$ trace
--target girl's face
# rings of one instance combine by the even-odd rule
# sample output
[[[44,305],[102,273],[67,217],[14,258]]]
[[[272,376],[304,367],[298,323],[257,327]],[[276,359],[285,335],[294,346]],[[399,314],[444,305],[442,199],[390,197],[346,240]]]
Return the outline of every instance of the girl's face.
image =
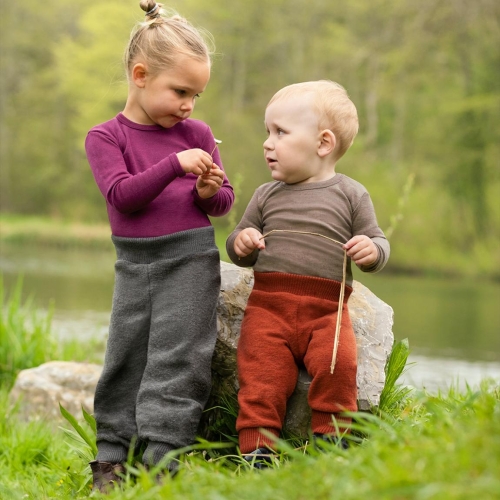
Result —
[[[186,119],[190,116],[194,108],[196,98],[206,89],[210,76],[210,65],[208,61],[201,61],[185,55],[179,55],[174,66],[153,76],[144,73],[143,77],[136,79],[134,74],[134,81],[136,88],[135,99],[127,103],[128,111],[126,117],[137,123],[148,125],[156,124],[165,128],[169,128]]]
[[[268,106],[265,113],[265,124],[268,135],[267,139],[264,143],[264,155],[273,179],[290,184],[312,182],[324,180],[332,175],[331,172],[324,173],[318,150],[321,142],[318,117],[310,97],[306,96],[300,99],[282,98],[275,101]]]

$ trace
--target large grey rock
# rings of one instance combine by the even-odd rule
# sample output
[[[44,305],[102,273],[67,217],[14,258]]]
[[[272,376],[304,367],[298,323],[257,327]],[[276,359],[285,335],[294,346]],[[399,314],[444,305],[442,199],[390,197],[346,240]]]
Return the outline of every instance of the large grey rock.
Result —
[[[226,407],[235,403],[238,386],[236,368],[236,349],[239,337],[241,323],[248,298],[253,286],[253,269],[240,268],[232,264],[222,262],[222,283],[218,306],[218,339],[212,366],[214,378],[213,390],[208,408],[215,408],[206,412],[201,428],[206,431],[206,437],[211,438],[210,430],[218,427],[218,421],[223,420],[227,410],[219,408],[219,404]],[[356,280],[353,285],[353,291],[348,302],[350,315],[357,341],[358,355],[358,370],[357,377],[359,410],[368,410],[379,403],[380,395],[385,383],[385,365],[394,341],[392,330],[393,320],[393,309],[375,296],[370,290]],[[295,391],[288,402],[285,430],[288,434],[298,436],[307,436],[311,417],[307,399],[307,395],[311,379],[305,370],[300,370]]]
[[[10,402],[18,406],[19,417],[26,420],[38,417],[43,417],[49,420],[59,420],[61,416],[59,408],[59,403],[75,416],[81,416],[82,405],[91,414],[93,410],[93,397],[98,379],[103,367],[95,364],[57,361],[52,361],[33,368],[24,370],[19,373],[10,395]]]
[[[253,286],[253,271],[223,262],[221,266],[222,274],[222,285],[217,308],[218,318],[218,338],[212,364],[213,388],[210,400],[200,426],[200,434],[207,439],[214,438],[219,431],[233,433],[234,417],[238,386],[236,368],[236,351],[242,319],[248,298]],[[20,373],[11,394],[11,400],[19,402],[21,416],[47,415],[51,418],[59,417],[59,401],[74,415],[80,415],[82,405],[91,413],[95,388],[102,366],[80,363],[52,362]],[[360,410],[367,410],[373,405],[377,405],[385,382],[384,366],[393,344],[392,326],[393,322],[393,312],[391,307],[384,303],[360,283],[356,282],[348,304],[358,346],[358,406]],[[285,425],[286,433],[297,436],[307,436],[310,419],[310,410],[307,403],[307,394],[311,380],[306,372],[302,370],[299,375],[295,392],[289,400]]]

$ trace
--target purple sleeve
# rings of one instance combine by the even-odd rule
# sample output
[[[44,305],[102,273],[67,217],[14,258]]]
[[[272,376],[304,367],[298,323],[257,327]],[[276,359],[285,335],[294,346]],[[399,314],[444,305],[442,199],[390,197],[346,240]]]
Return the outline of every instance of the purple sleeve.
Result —
[[[234,192],[226,175],[225,174],[223,183],[219,191],[215,195],[210,198],[204,199],[199,196],[196,190],[196,185],[193,189],[193,195],[194,201],[207,215],[215,217],[223,216],[229,212],[234,202]],[[213,162],[217,165],[224,171],[218,147],[212,154]],[[204,151],[212,152],[214,144],[212,134],[210,132],[208,141],[209,143],[203,146]]]
[[[204,199],[199,196],[196,190],[196,187],[193,188],[194,201],[207,215],[215,217],[222,216],[228,213],[232,206],[234,201],[234,194],[233,189],[226,176],[222,185],[219,191],[215,195],[210,198]]]
[[[108,203],[121,213],[131,213],[143,208],[156,198],[165,188],[169,184],[177,178],[185,175],[175,154],[171,154],[146,170],[135,174],[129,172],[118,144],[114,138],[103,133],[91,131],[87,136],[85,146],[88,160],[98,186]]]

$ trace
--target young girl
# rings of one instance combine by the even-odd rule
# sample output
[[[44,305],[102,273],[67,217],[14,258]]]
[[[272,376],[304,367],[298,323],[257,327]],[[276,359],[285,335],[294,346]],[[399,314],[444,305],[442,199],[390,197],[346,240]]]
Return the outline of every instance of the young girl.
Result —
[[[200,32],[180,16],[167,17],[153,0],[142,0],[139,5],[146,13],[146,20],[134,30],[125,53],[125,63],[129,84],[128,98],[124,110],[111,120],[91,129],[86,140],[87,156],[97,184],[105,198],[117,257],[112,314],[104,368],[95,393],[98,456],[91,464],[95,489],[105,491],[118,481],[131,443],[144,446],[143,462],[147,466],[157,465],[168,452],[193,443],[202,411],[211,390],[210,365],[216,338],[216,307],[220,284],[220,261],[209,216],[222,216],[229,211],[234,200],[233,190],[223,170],[212,132],[205,123],[190,118],[196,99],[206,88],[210,75],[210,51]]]

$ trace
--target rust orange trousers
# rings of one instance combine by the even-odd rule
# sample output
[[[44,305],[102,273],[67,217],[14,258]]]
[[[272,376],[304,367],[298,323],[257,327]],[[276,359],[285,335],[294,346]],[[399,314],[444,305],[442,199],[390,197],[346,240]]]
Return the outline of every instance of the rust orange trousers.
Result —
[[[320,278],[281,273],[255,273],[255,284],[246,308],[237,351],[239,389],[238,400],[240,409],[237,420],[241,453],[248,453],[262,446],[273,447],[274,438],[261,433],[261,428],[277,437],[282,429],[285,417],[287,400],[293,392],[297,381],[299,366],[304,366],[312,378],[308,398],[312,413],[311,427],[313,433],[336,434],[332,416],[340,429],[351,419],[338,416],[342,411],[357,411],[357,394],[356,375],[357,363],[356,342],[346,303],[353,288],[346,287],[337,357],[334,373],[330,373],[341,282]]]

